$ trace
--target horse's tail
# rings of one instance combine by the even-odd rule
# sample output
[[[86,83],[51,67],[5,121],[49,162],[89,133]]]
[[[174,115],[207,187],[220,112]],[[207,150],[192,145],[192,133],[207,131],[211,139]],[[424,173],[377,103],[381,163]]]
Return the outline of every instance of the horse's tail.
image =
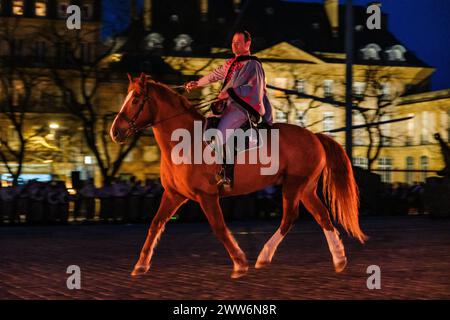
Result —
[[[358,211],[359,201],[358,188],[354,177],[351,163],[342,146],[328,136],[323,134],[316,134],[322,144],[326,153],[326,165],[323,172],[323,193],[328,202],[334,219],[338,221],[350,235],[356,238],[363,244],[367,238],[360,228],[358,218]]]

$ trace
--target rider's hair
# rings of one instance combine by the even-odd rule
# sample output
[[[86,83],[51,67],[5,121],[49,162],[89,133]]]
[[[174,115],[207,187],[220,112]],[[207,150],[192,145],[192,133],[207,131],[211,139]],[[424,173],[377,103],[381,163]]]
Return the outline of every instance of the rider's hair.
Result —
[[[243,29],[239,29],[233,34],[243,34],[244,36],[245,42],[251,41],[252,40],[251,35],[249,32]]]

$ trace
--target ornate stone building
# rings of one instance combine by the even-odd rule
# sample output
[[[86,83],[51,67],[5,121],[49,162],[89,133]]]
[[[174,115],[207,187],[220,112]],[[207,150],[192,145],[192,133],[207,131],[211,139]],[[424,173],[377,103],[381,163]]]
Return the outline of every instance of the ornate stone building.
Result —
[[[118,110],[126,92],[126,72],[137,74],[143,71],[166,83],[179,84],[207,73],[231,56],[229,43],[234,30],[245,28],[253,34],[252,52],[263,61],[268,83],[274,86],[292,90],[330,100],[321,102],[269,89],[270,98],[275,108],[275,121],[298,124],[316,132],[330,132],[341,144],[345,141],[343,132],[331,132],[344,126],[344,108],[336,105],[335,101],[343,102],[345,94],[345,8],[337,6],[337,1],[327,1],[323,4],[296,3],[273,0],[256,1],[236,0],[145,0],[142,14],[137,14],[136,4],[131,0],[131,22],[128,28],[117,37],[114,49],[102,62],[103,77],[95,100],[95,107],[104,114]],[[409,50],[389,31],[388,17],[383,14],[381,30],[368,30],[366,8],[356,6],[354,12],[355,29],[354,102],[360,108],[354,112],[354,125],[363,125],[370,121],[383,122],[405,117],[414,117],[409,120],[372,127],[372,133],[363,128],[353,130],[355,165],[381,171],[383,180],[389,182],[408,182],[421,181],[434,170],[442,169],[443,161],[433,134],[438,131],[448,142],[449,134],[450,90],[430,91],[430,78],[435,70]],[[63,21],[58,14],[69,1],[2,1],[1,15],[20,20],[25,24],[41,24],[47,21]],[[143,139],[127,158],[121,170],[122,175],[133,174],[142,179],[158,175],[158,150],[150,134]],[[63,177],[69,177],[71,171],[78,170],[90,173],[94,167],[91,163],[95,160],[80,138],[79,161],[69,162],[59,161],[53,164],[53,171]],[[92,25],[92,30],[100,30],[100,1],[80,1],[87,28]],[[30,55],[22,53],[28,63],[40,55],[45,45],[27,41],[14,47],[14,60],[22,56],[17,50],[29,50]],[[91,32],[92,39],[80,48],[81,58],[96,57],[95,50],[101,49],[99,32]],[[220,87],[217,85],[191,93],[191,98],[214,96]],[[45,115],[45,119],[63,118],[55,101],[50,108],[56,112]],[[53,59],[58,59],[58,49],[47,53]],[[100,177],[97,169],[93,172],[98,183]],[[397,170],[426,170],[422,172],[406,172]],[[42,167],[41,174],[50,171]],[[9,55],[4,50],[1,57]],[[367,154],[369,145],[372,151]]]

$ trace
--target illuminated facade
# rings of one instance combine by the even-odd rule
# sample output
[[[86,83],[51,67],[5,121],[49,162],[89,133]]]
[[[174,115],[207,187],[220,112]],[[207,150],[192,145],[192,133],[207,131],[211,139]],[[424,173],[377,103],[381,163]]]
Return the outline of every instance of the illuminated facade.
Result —
[[[229,40],[231,36],[230,29],[239,18],[236,27],[244,27],[253,34],[252,52],[263,61],[268,84],[312,95],[344,101],[345,65],[343,8],[338,8],[335,1],[327,1],[326,5],[282,2],[278,1],[253,1],[244,13],[240,11],[247,2],[226,0],[204,1],[188,0],[180,1],[144,0],[144,17],[137,17],[127,30],[118,37],[118,49],[102,62],[106,77],[101,81],[94,103],[101,116],[118,111],[126,94],[127,83],[126,72],[138,73],[143,71],[164,82],[179,84],[207,73],[230,57]],[[354,87],[355,103],[362,107],[376,109],[380,101],[387,102],[381,121],[413,116],[411,120],[384,125],[380,128],[386,137],[378,158],[373,162],[372,170],[387,169],[439,170],[444,166],[439,147],[432,135],[438,131],[447,142],[449,137],[450,90],[430,91],[430,78],[434,70],[402,45],[387,29],[371,31],[365,29],[366,8],[358,7],[355,11],[355,48]],[[98,185],[102,180],[93,155],[82,138],[82,128],[75,118],[61,108],[61,95],[48,82],[42,80],[34,91],[36,102],[34,110],[26,117],[44,119],[47,129],[43,140],[59,149],[42,150],[43,157],[27,158],[23,173],[54,174],[68,182],[72,171],[82,171],[82,178],[94,176]],[[65,27],[65,10],[71,1],[1,1],[0,11],[3,29],[7,21],[19,21],[12,49],[3,42],[0,46],[1,60],[8,62],[8,57],[21,62],[23,67],[45,69],[45,62],[60,63],[67,71],[67,79],[71,77],[70,66],[64,64],[64,42],[58,47],[52,47],[36,36],[36,29],[48,24],[59,26],[67,34],[71,33]],[[293,96],[287,97],[281,92],[268,89],[269,97],[274,107],[275,122],[287,122],[303,126],[315,132],[327,131],[344,127],[344,108]],[[145,136],[124,162],[119,174],[136,176],[140,180],[158,175],[159,151],[151,136]],[[100,1],[72,1],[81,5],[83,20],[82,32],[86,32],[85,43],[79,48],[78,57],[88,62],[96,57],[100,41]],[[354,133],[354,164],[366,167],[368,138],[364,129],[356,129]],[[430,172],[381,172],[384,182],[407,182],[422,181]],[[191,97],[211,97],[218,93],[219,84],[191,93]],[[14,141],[14,131],[2,116],[1,135],[9,141]],[[354,125],[365,124],[361,114],[354,113]],[[343,132],[332,133],[341,144],[345,141]],[[369,89],[372,83],[377,83],[375,98]],[[30,120],[29,129],[37,127],[36,120]],[[76,88],[78,80],[75,76],[72,83]],[[5,168],[1,165],[0,174],[6,174]],[[383,23],[387,23],[387,17],[383,15]],[[118,148],[110,144],[108,148]]]

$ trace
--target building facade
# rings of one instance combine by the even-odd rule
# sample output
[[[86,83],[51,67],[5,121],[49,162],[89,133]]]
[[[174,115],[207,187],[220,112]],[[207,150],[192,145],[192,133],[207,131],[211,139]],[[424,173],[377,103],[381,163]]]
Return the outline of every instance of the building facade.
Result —
[[[145,0],[142,13],[138,15],[135,4],[130,7],[131,22],[129,28],[116,37],[112,50],[107,51],[110,44],[101,40],[100,31],[102,26],[100,1],[0,1],[1,26],[0,53],[3,69],[14,66],[27,70],[43,70],[42,76],[33,88],[32,110],[25,115],[31,119],[26,126],[30,136],[44,124],[47,128],[33,154],[43,153],[40,158],[26,157],[23,174],[56,175],[70,186],[71,172],[82,172],[82,178],[94,177],[98,185],[102,179],[95,156],[87,145],[79,119],[62,107],[64,96],[51,80],[49,64],[60,71],[68,85],[82,98],[83,85],[79,78],[80,72],[66,58],[71,51],[83,67],[98,65],[99,74],[87,76],[87,88],[98,87],[90,101],[101,119],[106,118],[119,109],[125,97],[128,83],[126,72],[137,74],[143,71],[166,83],[179,84],[206,74],[231,57],[230,40],[234,29],[243,28],[252,32],[252,53],[262,59],[268,84],[329,100],[318,101],[268,88],[269,97],[274,107],[274,122],[287,122],[332,135],[342,145],[345,141],[344,132],[337,130],[345,126],[345,108],[335,103],[344,101],[345,91],[344,8],[338,6],[336,1],[327,1],[323,4],[295,3],[272,0],[259,1],[217,0],[191,0],[179,1]],[[439,147],[433,136],[436,132],[449,142],[450,113],[450,90],[430,91],[430,78],[435,70],[418,58],[389,32],[387,16],[383,16],[383,30],[369,30],[365,28],[367,16],[364,7],[355,7],[355,27],[354,104],[359,107],[354,111],[353,124],[363,126],[369,122],[383,122],[369,131],[364,127],[353,130],[354,164],[378,172],[384,182],[407,182],[422,181],[444,166]],[[158,176],[159,149],[149,132],[126,157],[119,174],[124,177],[134,175],[141,180]],[[71,3],[82,7],[83,26],[77,39],[65,26],[66,9]],[[14,127],[1,115],[1,136],[12,143],[16,139]],[[218,94],[220,83],[189,94],[190,98],[209,98]],[[50,40],[46,33],[52,27],[61,30],[62,41]],[[108,143],[99,150],[103,158],[109,152],[117,152],[118,146]],[[11,84],[17,97],[23,95],[23,86],[17,78]],[[4,164],[0,169],[3,179],[8,178]],[[68,42],[76,43],[74,50],[68,49]],[[388,121],[407,117],[412,119],[397,122]],[[99,141],[103,133],[100,124],[98,130]],[[95,60],[107,52],[99,63]]]

